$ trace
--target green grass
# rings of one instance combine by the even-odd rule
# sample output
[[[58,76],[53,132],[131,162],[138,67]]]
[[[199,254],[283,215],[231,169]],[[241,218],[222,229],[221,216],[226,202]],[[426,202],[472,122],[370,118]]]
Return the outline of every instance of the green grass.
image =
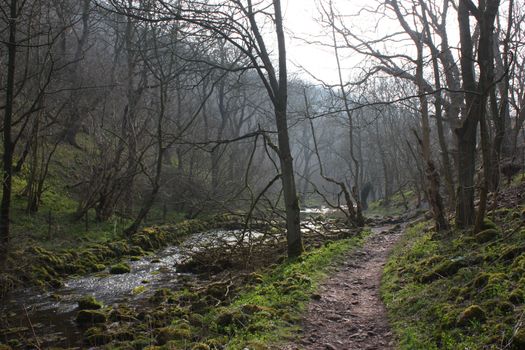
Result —
[[[120,238],[122,230],[129,225],[130,221],[115,216],[106,222],[95,222],[95,215],[93,210],[89,212],[87,226],[85,220],[72,220],[78,204],[64,188],[55,184],[51,180],[42,196],[41,204],[38,212],[31,214],[26,213],[27,200],[22,194],[26,185],[25,178],[16,175],[13,179],[13,190],[11,220],[11,241],[15,249],[37,242],[47,249],[75,247],[86,242],[96,242],[101,243],[111,241]]]
[[[383,204],[382,200],[378,201],[374,201],[369,204],[368,209],[364,213],[368,216],[372,216],[376,215],[381,216],[391,216],[400,215],[406,211],[402,204],[398,203],[391,203],[387,205]]]
[[[524,349],[525,344],[520,344],[518,338],[523,335],[524,324],[519,321],[525,311],[523,300],[525,296],[525,230],[523,226],[522,208],[501,210],[494,214],[498,235],[489,241],[482,243],[469,232],[453,232],[446,237],[438,235],[429,228],[431,224],[423,223],[409,228],[401,242],[397,245],[384,270],[381,293],[388,310],[390,321],[398,340],[399,349]],[[479,306],[483,314],[475,318],[470,312],[470,306]]]
[[[325,278],[329,268],[347,252],[362,245],[369,231],[364,231],[361,236],[330,243],[323,247],[309,252],[297,259],[291,260],[260,276],[260,283],[253,288],[239,294],[235,299],[232,304],[221,311],[234,313],[245,308],[253,306],[255,310],[245,322],[229,325],[226,331],[230,336],[226,349],[238,349],[263,347],[293,337],[298,328],[298,322],[305,307],[321,281]]]

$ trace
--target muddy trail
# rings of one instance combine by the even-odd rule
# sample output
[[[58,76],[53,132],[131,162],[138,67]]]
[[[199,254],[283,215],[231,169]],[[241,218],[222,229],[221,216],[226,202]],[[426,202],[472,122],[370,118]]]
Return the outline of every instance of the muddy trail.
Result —
[[[372,228],[373,232],[362,248],[351,253],[329,273],[330,277],[320,286],[318,293],[313,296],[302,322],[302,330],[298,340],[291,344],[285,345],[282,350],[314,349],[341,350],[358,350],[371,349],[385,350],[394,349],[394,340],[389,326],[385,308],[380,298],[380,281],[382,272],[390,251],[402,234],[404,225]]]

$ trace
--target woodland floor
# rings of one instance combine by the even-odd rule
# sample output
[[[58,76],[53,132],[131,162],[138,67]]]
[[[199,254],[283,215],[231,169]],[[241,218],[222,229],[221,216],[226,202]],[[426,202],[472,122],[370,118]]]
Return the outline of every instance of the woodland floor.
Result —
[[[380,283],[382,271],[390,251],[403,232],[400,225],[390,227],[375,228],[373,233],[362,248],[349,254],[343,262],[334,267],[334,273],[322,283],[317,294],[313,296],[303,319],[301,335],[295,343],[284,345],[283,350],[309,349],[346,350],[378,349],[383,350],[393,349],[393,337],[388,322],[386,310],[380,298]]]

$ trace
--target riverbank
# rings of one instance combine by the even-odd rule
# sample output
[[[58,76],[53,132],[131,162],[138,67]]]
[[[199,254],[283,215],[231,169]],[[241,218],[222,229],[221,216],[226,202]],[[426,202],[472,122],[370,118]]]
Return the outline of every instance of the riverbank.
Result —
[[[45,248],[37,242],[23,246],[18,246],[9,252],[4,270],[0,272],[0,299],[10,291],[22,287],[35,287],[45,290],[57,289],[63,285],[65,279],[71,276],[81,276],[89,273],[110,271],[112,267],[127,259],[138,259],[159,249],[166,246],[180,243],[183,238],[191,234],[221,227],[228,228],[235,228],[242,227],[242,223],[233,216],[225,215],[218,215],[206,220],[186,220],[174,225],[165,225],[149,227],[143,229],[128,238],[121,237],[105,243],[95,243],[83,242],[74,248],[62,249],[58,247],[52,250]]]
[[[121,264],[112,264],[101,272],[93,272],[81,278],[65,275],[61,281],[65,286],[57,286],[47,293],[33,292],[14,301],[19,310],[11,308],[3,318],[0,339],[14,348],[23,348],[27,346],[46,347],[68,347],[91,346],[113,348],[142,348],[153,345],[168,348],[174,344],[179,348],[234,348],[253,343],[254,348],[281,338],[296,328],[300,310],[322,276],[325,267],[344,252],[359,245],[367,232],[350,231],[333,220],[324,223],[324,227],[331,227],[332,231],[321,233],[315,224],[306,224],[305,237],[308,253],[294,261],[285,260],[286,244],[276,228],[263,232],[248,233],[236,229],[231,221],[221,220],[230,227],[225,231],[206,231],[201,223],[193,226],[186,223],[187,233],[194,229],[203,233],[183,236],[181,230],[145,229],[132,241],[145,252],[143,256],[122,253],[119,257]],[[83,299],[84,293],[101,299],[80,311],[77,301]],[[184,243],[159,251],[154,248],[166,243],[180,240],[184,237]],[[61,263],[62,255],[55,253],[44,261]]]

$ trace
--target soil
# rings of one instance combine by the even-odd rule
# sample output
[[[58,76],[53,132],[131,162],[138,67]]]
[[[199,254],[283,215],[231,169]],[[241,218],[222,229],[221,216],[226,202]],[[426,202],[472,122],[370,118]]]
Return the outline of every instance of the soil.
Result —
[[[383,268],[387,260],[389,252],[401,235],[402,231],[400,225],[395,226],[374,228],[373,233],[362,248],[349,254],[345,259],[343,263],[336,266],[330,276],[320,287],[318,293],[313,296],[303,320],[301,334],[298,340],[291,344],[285,345],[282,350],[312,349],[343,350],[370,350],[374,349],[383,350],[394,349],[394,340],[388,322],[386,310],[380,298],[380,281]]]

